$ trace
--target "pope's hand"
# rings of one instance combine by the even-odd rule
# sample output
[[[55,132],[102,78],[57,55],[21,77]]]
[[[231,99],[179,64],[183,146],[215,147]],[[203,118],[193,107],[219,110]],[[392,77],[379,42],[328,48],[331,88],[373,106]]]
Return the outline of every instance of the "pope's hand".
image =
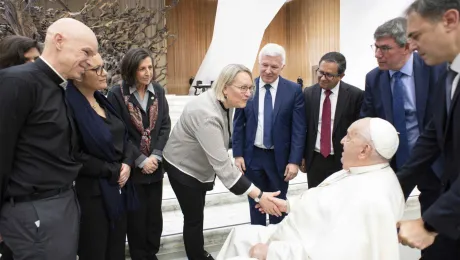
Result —
[[[398,237],[401,244],[406,245],[412,248],[416,248],[422,250],[432,245],[436,237],[437,233],[427,231],[424,226],[424,221],[420,218],[418,219],[405,221],[401,221],[397,223],[397,228],[399,228]]]
[[[275,204],[281,212],[287,212],[287,201],[285,200],[273,197],[270,197],[269,200]],[[258,203],[256,206],[256,208],[263,214],[267,213],[263,210],[263,209]]]
[[[260,260],[265,260],[267,256],[268,250],[268,245],[266,244],[260,243],[258,244],[257,244],[252,247],[251,248],[249,252],[250,257],[253,258]]]
[[[259,202],[260,205],[264,212],[268,213],[268,214],[277,216],[278,217],[282,216],[282,214],[278,207],[277,207],[275,203],[273,203],[270,199],[275,197],[279,195],[280,193],[280,191],[276,191],[278,192],[264,192]]]

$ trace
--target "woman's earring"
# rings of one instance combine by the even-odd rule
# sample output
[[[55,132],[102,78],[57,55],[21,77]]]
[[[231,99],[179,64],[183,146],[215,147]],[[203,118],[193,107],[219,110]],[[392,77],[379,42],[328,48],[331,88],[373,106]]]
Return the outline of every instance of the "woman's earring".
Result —
[[[224,98],[227,99],[227,95],[225,94],[224,93]]]

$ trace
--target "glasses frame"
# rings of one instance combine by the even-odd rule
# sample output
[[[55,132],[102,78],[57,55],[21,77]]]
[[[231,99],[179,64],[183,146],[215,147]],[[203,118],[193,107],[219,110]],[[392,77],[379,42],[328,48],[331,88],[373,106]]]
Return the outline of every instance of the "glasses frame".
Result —
[[[98,66],[94,68],[87,69],[86,71],[93,71],[97,74],[95,75],[102,76],[103,72],[105,68],[104,65],[99,65],[101,66]]]
[[[394,47],[386,45],[378,46],[374,44],[369,45],[375,54],[380,48],[380,52],[383,54],[387,53],[391,50],[395,48]]]
[[[326,73],[319,70],[321,69],[317,68],[316,71],[315,70],[317,76],[321,78],[324,76],[326,79],[331,80],[337,77],[339,77],[342,75],[340,74],[336,74]]]
[[[255,87],[253,86],[249,87],[245,86],[241,86],[233,85],[233,84],[231,85],[239,89],[242,94],[246,93],[248,90],[250,94],[254,93]]]

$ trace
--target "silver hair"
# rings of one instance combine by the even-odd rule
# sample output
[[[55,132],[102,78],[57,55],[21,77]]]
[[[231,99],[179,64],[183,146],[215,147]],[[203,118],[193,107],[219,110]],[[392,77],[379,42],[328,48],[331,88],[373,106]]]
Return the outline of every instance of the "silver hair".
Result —
[[[280,45],[273,43],[268,43],[263,47],[259,53],[259,63],[260,63],[263,56],[275,56],[273,57],[280,56],[282,59],[282,65],[285,65],[286,59],[286,52],[284,48]]]
[[[403,47],[407,42],[406,30],[407,28],[407,22],[406,18],[402,17],[398,17],[388,21],[381,25],[377,28],[374,34],[374,39],[377,40],[384,37],[392,37],[400,47]]]
[[[250,77],[252,80],[252,74],[250,70],[246,67],[244,65],[238,64],[229,64],[222,69],[216,81],[213,82],[212,86],[212,90],[215,91],[216,96],[218,100],[223,101],[226,99],[226,98],[223,92],[225,87],[231,85],[233,82],[238,73],[243,72],[247,72]]]

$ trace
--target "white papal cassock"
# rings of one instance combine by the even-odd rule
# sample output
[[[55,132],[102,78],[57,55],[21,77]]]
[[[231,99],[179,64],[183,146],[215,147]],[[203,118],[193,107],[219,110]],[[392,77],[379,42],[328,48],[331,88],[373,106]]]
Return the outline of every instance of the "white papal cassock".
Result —
[[[279,224],[266,227],[260,226],[241,226],[232,231],[223,246],[217,258],[218,260],[227,259],[249,259],[249,249],[257,243],[269,243],[269,248],[267,260],[292,259],[313,260],[399,260],[399,251],[396,224],[401,218],[403,214],[405,202],[399,183],[393,171],[387,163],[370,166],[352,168],[348,171],[342,170],[333,174],[317,187],[304,191],[300,197],[289,201],[290,209],[289,215]]]

